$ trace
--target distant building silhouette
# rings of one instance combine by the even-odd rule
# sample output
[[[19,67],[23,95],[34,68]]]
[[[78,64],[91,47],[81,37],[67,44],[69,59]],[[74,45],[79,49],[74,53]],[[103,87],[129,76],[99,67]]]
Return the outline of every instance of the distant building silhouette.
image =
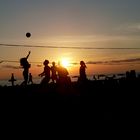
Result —
[[[129,71],[126,71],[126,79],[129,79],[130,78],[130,74]]]
[[[130,73],[131,80],[132,79],[136,79],[136,74],[135,70],[131,70]]]
[[[138,74],[138,78],[140,79],[140,74]]]
[[[136,74],[135,70],[131,70],[130,72],[128,71],[126,71],[126,78],[132,80],[132,79],[136,79]]]

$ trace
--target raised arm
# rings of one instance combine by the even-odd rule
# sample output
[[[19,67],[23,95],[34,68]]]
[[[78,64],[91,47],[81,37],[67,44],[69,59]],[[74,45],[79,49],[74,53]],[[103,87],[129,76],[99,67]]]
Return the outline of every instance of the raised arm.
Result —
[[[44,74],[44,71],[37,76],[42,76],[40,77],[44,76],[45,72]]]
[[[28,54],[28,55],[26,56],[27,60],[31,52],[30,50]]]

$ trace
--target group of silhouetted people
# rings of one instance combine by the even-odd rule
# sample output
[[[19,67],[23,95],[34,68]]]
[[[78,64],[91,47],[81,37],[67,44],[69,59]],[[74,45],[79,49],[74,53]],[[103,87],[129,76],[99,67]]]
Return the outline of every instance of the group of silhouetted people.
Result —
[[[38,75],[42,77],[43,75],[44,77],[41,82],[41,85],[45,85],[49,83],[52,78],[52,82],[55,83],[61,84],[70,82],[69,74],[66,68],[65,68],[60,65],[60,62],[57,67],[55,64],[55,62],[52,62],[52,66],[51,67],[47,64],[49,64],[49,60],[45,60],[43,63],[44,65],[44,69],[42,73]]]
[[[53,61],[51,66],[49,66],[49,60],[45,60],[43,63],[44,67],[43,72],[38,75],[39,76],[44,78],[41,81],[40,85],[46,86],[51,81],[53,82],[51,83],[56,83],[61,86],[70,85],[71,81],[71,78],[69,77],[69,73],[67,69],[60,64],[60,61],[57,66],[55,62],[54,63]],[[29,55],[30,57],[31,52],[29,51],[27,56],[20,59],[20,65],[22,66],[23,70],[23,75],[24,81],[20,84],[22,85],[33,84],[32,75],[33,74],[29,73],[29,69],[31,66],[31,65],[28,61]],[[88,83],[87,74],[86,76],[86,71],[87,67],[84,61],[80,61],[80,65],[79,72],[78,81],[77,81],[80,85],[81,83],[83,84]],[[130,73],[128,70],[126,73],[126,80],[131,81],[129,80],[133,80],[133,82],[136,78],[136,74],[135,70],[131,70]],[[98,75],[98,81],[99,79],[99,78],[104,76],[106,77],[105,80],[112,80],[116,78],[116,76],[114,75],[111,77],[103,75]],[[13,73],[11,75],[11,79],[10,77],[9,82],[11,82],[12,86],[14,86],[14,83],[16,80]],[[94,80],[97,80],[95,74],[94,76]]]
[[[43,72],[38,75],[42,77],[44,76],[44,77],[41,82],[40,84],[43,85],[48,84],[51,79],[53,83],[57,83],[61,84],[66,83],[70,83],[71,81],[70,77],[68,76],[69,74],[67,69],[60,64],[60,61],[57,66],[56,66],[55,62],[52,62],[52,66],[50,68],[49,64],[49,60],[46,60],[43,62],[44,68]],[[33,83],[32,78],[31,72],[29,75],[29,69],[31,66],[31,64],[29,64],[28,60],[27,60],[31,52],[29,51],[28,55],[25,57],[20,59],[20,65],[22,66],[23,70],[23,74],[24,82],[23,80],[22,85],[28,85],[26,84],[30,82]],[[86,68],[87,68],[84,62],[85,61],[80,61],[80,66],[81,64],[79,71],[79,75],[80,73],[78,80],[78,81],[82,81],[83,82],[87,80],[86,73]]]

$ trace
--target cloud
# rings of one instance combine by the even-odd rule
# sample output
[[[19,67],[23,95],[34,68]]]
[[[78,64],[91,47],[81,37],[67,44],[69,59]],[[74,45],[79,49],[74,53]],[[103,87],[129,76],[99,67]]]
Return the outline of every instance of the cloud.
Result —
[[[42,65],[35,65],[38,67],[42,67]]]
[[[22,67],[10,65],[2,65],[2,68],[13,69],[20,69]]]
[[[85,64],[98,64],[109,63],[107,61],[89,61]]]
[[[80,63],[74,62],[70,63],[70,64],[74,65],[78,65]]]
[[[118,60],[113,60],[110,62],[116,63],[129,62],[140,62],[140,58],[133,58],[135,59],[130,59]]]
[[[122,64],[135,63],[140,63],[140,58],[135,58],[133,59],[128,59],[118,60],[104,61],[89,61],[85,64],[103,64],[106,65],[104,64],[109,65],[117,65]]]
[[[86,62],[86,64],[90,64],[99,65],[99,64],[106,65],[117,65],[132,64],[140,64],[140,58],[131,58],[129,59],[123,59],[117,60],[103,61],[90,61]],[[6,65],[2,65],[1,68],[14,69],[20,69],[21,67],[20,66]],[[72,62],[71,65],[79,65],[79,62]],[[41,67],[44,65],[38,65],[40,64],[36,65],[37,67]]]
[[[139,37],[140,33],[140,23],[126,23],[128,24],[124,24],[118,27],[117,27],[115,31],[118,31],[122,33],[129,34],[132,36],[133,35],[138,35]]]

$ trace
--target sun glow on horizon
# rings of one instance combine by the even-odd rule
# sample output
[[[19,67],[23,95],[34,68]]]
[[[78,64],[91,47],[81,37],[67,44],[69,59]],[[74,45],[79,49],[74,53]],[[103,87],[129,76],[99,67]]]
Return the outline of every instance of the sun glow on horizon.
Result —
[[[62,60],[61,58],[61,63],[63,67],[68,68],[70,65],[70,61],[68,59],[64,58]]]

